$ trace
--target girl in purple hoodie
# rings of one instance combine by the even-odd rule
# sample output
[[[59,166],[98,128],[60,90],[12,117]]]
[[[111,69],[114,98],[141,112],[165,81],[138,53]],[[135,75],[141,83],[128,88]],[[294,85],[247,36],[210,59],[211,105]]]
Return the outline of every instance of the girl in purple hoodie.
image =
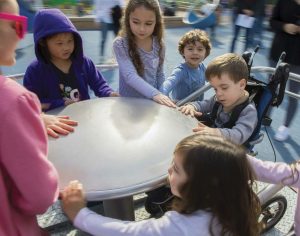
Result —
[[[26,71],[24,78],[24,86],[38,96],[41,102],[43,111],[46,111],[58,107],[68,105],[81,100],[90,99],[88,86],[94,91],[95,95],[99,97],[118,96],[118,93],[113,92],[101,74],[96,68],[93,62],[83,54],[82,39],[78,32],[70,20],[58,9],[43,9],[36,14],[34,24],[34,34],[35,52],[37,59],[30,64]]]

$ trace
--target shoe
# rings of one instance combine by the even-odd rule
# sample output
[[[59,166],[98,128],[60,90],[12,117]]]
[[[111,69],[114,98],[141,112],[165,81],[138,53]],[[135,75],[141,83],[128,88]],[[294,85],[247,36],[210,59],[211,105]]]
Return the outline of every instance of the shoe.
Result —
[[[285,141],[289,136],[289,131],[288,127],[287,127],[283,125],[281,125],[278,129],[274,137],[276,139],[274,140],[281,141]]]

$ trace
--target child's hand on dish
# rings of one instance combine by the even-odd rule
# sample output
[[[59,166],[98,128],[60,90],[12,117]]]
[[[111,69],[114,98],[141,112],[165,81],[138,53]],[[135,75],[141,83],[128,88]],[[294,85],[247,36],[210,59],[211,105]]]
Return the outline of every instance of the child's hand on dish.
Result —
[[[74,127],[72,126],[77,126],[78,124],[78,122],[70,119],[68,116],[60,116],[50,115],[42,113],[41,116],[42,119],[48,135],[54,138],[58,138],[59,136],[59,134],[66,135],[74,131]]]
[[[172,108],[176,108],[176,104],[167,96],[162,94],[158,94],[154,96],[153,99],[156,102],[160,104],[165,105]]]
[[[207,126],[200,122],[199,122],[197,127],[193,129],[193,132],[195,132],[199,134],[212,135],[217,136],[221,136],[221,133],[219,129],[217,128],[212,128]]]
[[[203,114],[200,112],[196,111],[195,107],[193,105],[189,104],[182,106],[179,108],[179,112],[180,110],[183,114],[187,115],[191,115],[191,117],[197,116],[201,116]]]
[[[120,94],[117,92],[111,92],[109,96],[112,97],[120,97]]]
[[[76,102],[75,100],[69,99],[65,99],[64,105],[67,106]]]
[[[82,208],[86,207],[86,203],[85,196],[83,190],[82,184],[79,181],[75,180],[76,181],[71,181],[67,187],[65,188],[61,194],[61,202],[62,208],[65,213],[72,222],[73,222],[76,216]]]

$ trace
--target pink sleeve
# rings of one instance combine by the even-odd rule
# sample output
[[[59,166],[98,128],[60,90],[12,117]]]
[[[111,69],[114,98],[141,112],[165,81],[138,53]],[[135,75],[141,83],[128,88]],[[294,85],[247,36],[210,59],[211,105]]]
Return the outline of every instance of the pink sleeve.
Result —
[[[25,214],[32,215],[43,213],[56,199],[58,195],[58,176],[54,167],[47,159],[47,138],[43,124],[40,117],[40,106],[35,95],[28,93],[24,93],[16,99],[9,110],[1,119],[2,124],[1,132],[2,140],[0,148],[0,154],[2,157],[2,166],[5,176],[7,176],[7,184],[10,188],[11,201],[13,205]]]
[[[253,157],[247,156],[248,160],[250,163],[255,173],[258,180],[264,182],[275,184],[282,184],[295,187],[299,189],[300,185],[300,164],[296,162],[295,169],[293,172],[291,166],[285,163],[276,163],[268,161],[263,161]],[[300,235],[300,195],[298,191],[297,201],[294,219],[295,225],[295,229],[296,235]]]
[[[300,172],[300,165],[296,163],[296,170],[293,175],[293,173],[292,168],[288,164],[280,162],[278,163],[267,161],[263,161],[259,159],[249,156],[247,156],[248,160],[250,163],[256,175],[257,179],[258,180],[264,182],[275,184],[281,184],[292,186],[298,188],[300,187],[300,180],[299,176]]]

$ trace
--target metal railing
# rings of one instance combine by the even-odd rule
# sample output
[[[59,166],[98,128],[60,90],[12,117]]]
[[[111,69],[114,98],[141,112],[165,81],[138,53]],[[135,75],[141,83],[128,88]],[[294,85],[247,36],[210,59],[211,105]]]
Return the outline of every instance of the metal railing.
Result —
[[[181,100],[176,103],[179,107],[186,103],[189,102],[193,101],[210,89],[211,89],[211,85],[208,83],[196,91],[185,98]],[[272,74],[275,72],[275,68],[270,67],[258,66],[257,67],[253,67],[251,70],[252,73],[268,73]],[[114,69],[118,68],[118,64],[117,63],[113,63],[111,64],[104,64],[96,65],[96,68],[99,69],[103,70],[108,69]],[[289,79],[293,80],[300,83],[300,75],[293,73],[289,73]],[[300,99],[300,95],[289,91],[285,89],[285,94],[291,97],[293,97],[297,99]],[[20,73],[20,74],[7,75],[6,77],[10,77],[19,80],[17,79],[21,79],[24,77],[24,73]]]
[[[191,94],[187,97],[181,100],[176,103],[178,106],[182,106],[184,104],[188,102],[194,101],[196,99],[205,92],[211,88],[211,86],[209,83],[207,84],[193,93]],[[256,67],[252,67],[251,72],[252,73],[260,72],[261,73],[267,73],[274,74],[275,70],[275,68],[269,67],[258,66]],[[289,79],[293,80],[300,83],[300,75],[293,73],[289,73]],[[293,97],[297,99],[300,99],[300,95],[289,91],[287,90],[285,90],[285,94],[289,96]]]
[[[96,65],[96,68],[99,69],[104,70],[109,69],[113,69],[118,68],[118,64],[116,63],[111,63],[109,64],[104,64]],[[6,77],[13,78],[17,80],[19,80],[23,79],[24,75],[24,73],[18,73],[20,74],[15,74],[4,76]]]

